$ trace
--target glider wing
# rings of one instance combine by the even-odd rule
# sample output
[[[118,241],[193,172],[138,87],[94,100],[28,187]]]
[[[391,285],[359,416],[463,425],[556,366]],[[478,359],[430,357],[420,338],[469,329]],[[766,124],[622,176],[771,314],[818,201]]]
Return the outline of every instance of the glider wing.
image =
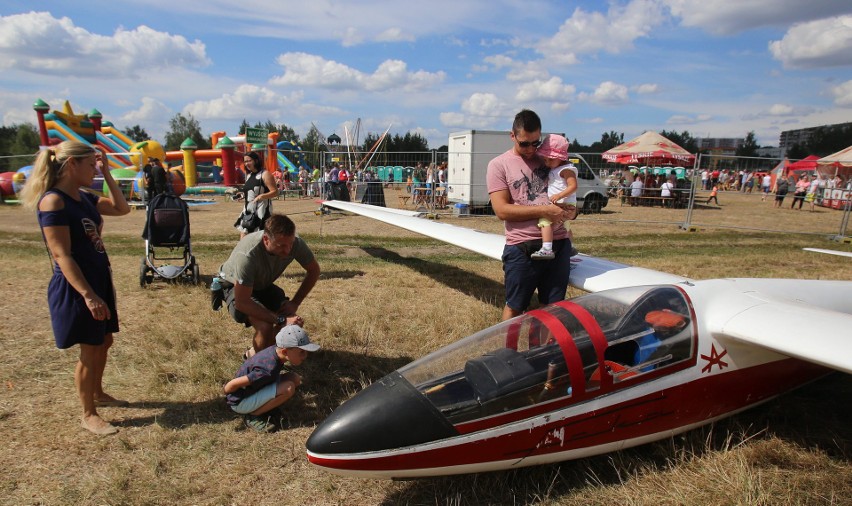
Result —
[[[323,201],[322,205],[374,219],[466,249],[496,260],[501,260],[505,242],[505,236],[426,219],[419,217],[422,213],[340,201]],[[684,277],[620,263],[581,254],[573,258],[570,279],[571,286],[591,292],[620,287],[656,284],[671,284],[690,281]]]

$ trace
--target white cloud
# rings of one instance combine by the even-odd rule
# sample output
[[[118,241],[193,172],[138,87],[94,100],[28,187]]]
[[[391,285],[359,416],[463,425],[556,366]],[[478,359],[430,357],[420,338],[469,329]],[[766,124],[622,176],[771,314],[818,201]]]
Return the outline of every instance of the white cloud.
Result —
[[[157,121],[166,123],[172,114],[171,109],[159,100],[148,97],[141,97],[142,104],[138,109],[129,111],[121,116],[121,120],[128,123],[147,123]]]
[[[769,109],[768,114],[772,116],[789,116],[794,114],[794,110],[793,106],[786,104],[773,104]]]
[[[505,67],[512,67],[515,63],[513,59],[506,55],[502,54],[500,55],[494,55],[488,56],[483,59],[486,63],[491,64],[494,68],[498,70]]]
[[[512,45],[511,40],[507,39],[502,39],[494,38],[492,39],[480,39],[479,45],[483,47],[488,48],[500,46],[508,46]]]
[[[283,95],[265,87],[253,85],[240,85],[231,93],[226,93],[217,98],[192,102],[185,106],[182,112],[192,114],[195,118],[211,120],[220,124],[225,120],[238,121],[247,118],[251,121],[270,119],[278,121],[278,118],[312,118],[341,116],[345,114],[340,108],[313,103],[305,100],[304,92],[294,92],[288,95]]]
[[[295,93],[289,96],[280,95],[267,88],[254,85],[241,85],[232,93],[227,93],[218,98],[204,101],[196,101],[188,104],[183,111],[189,113],[198,118],[240,119],[248,117],[270,117],[279,111],[298,106],[302,97],[300,93]]]
[[[593,102],[604,105],[616,105],[628,102],[628,90],[626,86],[610,81],[605,81],[598,86],[593,93],[580,93],[578,98],[583,101]]]
[[[852,79],[832,88],[831,92],[834,97],[834,104],[838,106],[845,107],[852,106]]]
[[[32,94],[26,92],[16,93],[4,92],[0,96],[0,111],[3,111],[2,116],[2,125],[9,125],[25,123],[36,124],[37,116],[32,107],[34,100]],[[54,103],[49,99],[45,99],[50,104]]]
[[[784,68],[820,68],[852,65],[852,15],[842,16],[799,24],[792,27],[780,41],[773,41],[769,43],[769,48],[774,58],[782,62]]]
[[[545,79],[549,75],[541,60],[518,63],[506,74],[506,80],[513,82],[525,82]]]
[[[782,103],[776,103],[767,107],[757,104],[758,108],[753,110],[731,111],[731,117],[736,117],[743,121],[764,120],[768,119],[773,122],[787,118],[802,118],[815,112],[815,108],[810,106],[802,105],[793,105]]]
[[[342,46],[346,47],[350,47],[354,46],[359,45],[365,42],[365,38],[361,31],[354,27],[347,27],[343,32],[341,39]]]
[[[461,2],[454,0],[442,0],[390,2],[383,0],[361,0],[354,2],[327,0],[308,2],[271,2],[267,0],[240,0],[238,9],[232,0],[206,0],[202,2],[176,2],[172,0],[145,0],[146,10],[161,11],[166,15],[190,19],[202,26],[208,33],[295,40],[306,43],[322,40],[337,41],[346,48],[377,42],[406,42],[425,38],[442,37],[476,30],[490,34],[508,34],[517,29],[517,20],[522,17],[529,19],[529,9],[540,11],[544,3],[537,0],[532,5],[508,0],[472,0]],[[488,26],[488,30],[480,30],[479,26]],[[506,43],[507,38],[498,43]]]
[[[515,113],[514,106],[503,101],[495,93],[484,93],[480,92],[471,94],[468,98],[463,100],[460,106],[460,112],[444,112],[439,115],[442,125],[452,128],[495,128],[498,123],[505,123],[507,118],[511,118]]]
[[[413,42],[415,39],[411,33],[397,27],[393,27],[385,30],[378,34],[375,40],[378,42]]]
[[[548,65],[557,66],[573,65],[578,62],[580,55],[606,52],[616,54],[633,48],[633,40],[647,36],[664,21],[662,6],[657,0],[634,0],[626,5],[622,5],[613,3],[606,13],[585,11],[579,8],[575,9],[571,16],[565,21],[554,36],[543,40],[538,44],[537,49],[544,55]]]
[[[205,45],[199,41],[189,42],[184,37],[157,31],[146,26],[140,26],[132,30],[118,28],[112,36],[99,35],[76,26],[72,20],[66,17],[57,19],[47,12],[32,12],[0,17],[0,70],[14,69],[38,74],[59,75],[66,77],[86,77],[97,75],[101,79],[112,79],[135,76],[145,71],[182,67],[202,67],[211,63],[206,55]]]
[[[751,0],[747,1],[737,0],[662,0],[669,8],[674,16],[680,17],[685,27],[698,27],[713,34],[730,34],[765,26],[785,26],[792,23],[830,17],[850,12],[848,3],[837,0]]]
[[[548,80],[538,80],[520,85],[515,98],[519,102],[526,102],[543,101],[559,103],[564,103],[574,96],[576,90],[573,85],[564,84],[560,77],[552,77]]]
[[[666,122],[666,124],[673,125],[688,125],[701,123],[709,121],[712,119],[712,116],[707,114],[700,114],[695,116],[681,115],[674,115],[669,118]]]
[[[454,35],[447,36],[446,42],[449,46],[464,47],[468,45],[468,41]]]
[[[474,69],[480,69],[481,72],[486,72],[492,70],[497,71],[507,69],[505,76],[508,81],[517,82],[525,82],[540,79],[549,75],[544,60],[529,60],[525,61],[514,58],[507,54],[499,54],[497,55],[490,55],[482,59],[486,65],[480,65],[474,66]]]
[[[461,107],[462,111],[468,114],[478,116],[497,116],[501,115],[505,112],[506,108],[505,104],[494,94],[490,93],[474,93],[468,99],[464,100]]]
[[[660,90],[658,84],[652,83],[647,83],[635,86],[634,85],[633,90],[638,94],[657,94]]]
[[[451,127],[456,127],[456,128],[465,126],[465,115],[461,113],[455,112],[443,112],[438,116],[441,122],[444,126]]]
[[[433,73],[422,70],[409,72],[406,63],[400,60],[384,60],[372,74],[368,74],[344,64],[318,56],[299,52],[280,54],[276,61],[284,68],[284,74],[270,79],[270,84],[275,85],[380,92],[395,89],[411,91],[433,87],[443,82],[447,75],[442,71]]]

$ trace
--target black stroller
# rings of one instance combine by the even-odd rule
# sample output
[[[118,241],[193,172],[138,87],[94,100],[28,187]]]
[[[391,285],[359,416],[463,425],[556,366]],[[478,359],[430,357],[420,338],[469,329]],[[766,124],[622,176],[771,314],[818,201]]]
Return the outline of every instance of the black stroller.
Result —
[[[147,220],[142,235],[145,240],[145,255],[140,264],[140,286],[144,287],[155,279],[190,281],[197,285],[200,277],[198,265],[192,251],[190,240],[190,227],[188,206],[182,199],[171,193],[163,193],[155,196],[149,202],[147,210]],[[158,265],[158,261],[182,259],[183,265],[172,265],[168,264]],[[156,256],[155,247],[168,248],[168,256]]]

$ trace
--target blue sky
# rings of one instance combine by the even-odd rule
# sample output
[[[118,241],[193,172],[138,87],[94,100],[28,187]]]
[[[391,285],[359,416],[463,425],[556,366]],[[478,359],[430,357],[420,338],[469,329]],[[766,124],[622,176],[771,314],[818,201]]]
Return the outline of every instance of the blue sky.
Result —
[[[119,128],[139,124],[154,138],[161,141],[175,113],[194,114],[206,135],[221,130],[234,134],[241,121],[286,123],[303,137],[314,123],[324,135],[341,135],[361,119],[360,141],[367,132],[421,133],[433,148],[447,143],[448,133],[468,129],[509,130],[515,112],[528,107],[540,113],[546,130],[562,132],[588,145],[610,131],[623,132],[627,140],[647,130],[686,130],[698,137],[742,137],[754,130],[761,145],[777,145],[780,131],[852,121],[852,4],[838,0],[665,0],[595,1],[491,0],[305,1],[208,0],[204,2],[96,0],[82,2],[5,0],[0,8],[0,110],[3,125],[35,121],[32,103],[39,97],[58,109],[67,98],[78,112],[96,108]]]

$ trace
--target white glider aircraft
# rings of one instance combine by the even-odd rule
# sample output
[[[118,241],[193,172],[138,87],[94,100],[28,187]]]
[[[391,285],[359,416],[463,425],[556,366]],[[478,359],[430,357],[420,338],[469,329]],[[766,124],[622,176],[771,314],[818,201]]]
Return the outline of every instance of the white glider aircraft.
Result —
[[[852,373],[852,281],[777,279],[727,279],[695,280],[582,255],[573,258],[570,285],[592,293],[538,309],[471,335],[393,372],[346,401],[318,426],[306,443],[308,460],[335,473],[364,477],[411,478],[509,469],[591,456],[659,440],[740,412],[835,370]],[[329,200],[322,205],[368,217],[468,249],[499,261],[505,237],[416,217],[418,213]]]

